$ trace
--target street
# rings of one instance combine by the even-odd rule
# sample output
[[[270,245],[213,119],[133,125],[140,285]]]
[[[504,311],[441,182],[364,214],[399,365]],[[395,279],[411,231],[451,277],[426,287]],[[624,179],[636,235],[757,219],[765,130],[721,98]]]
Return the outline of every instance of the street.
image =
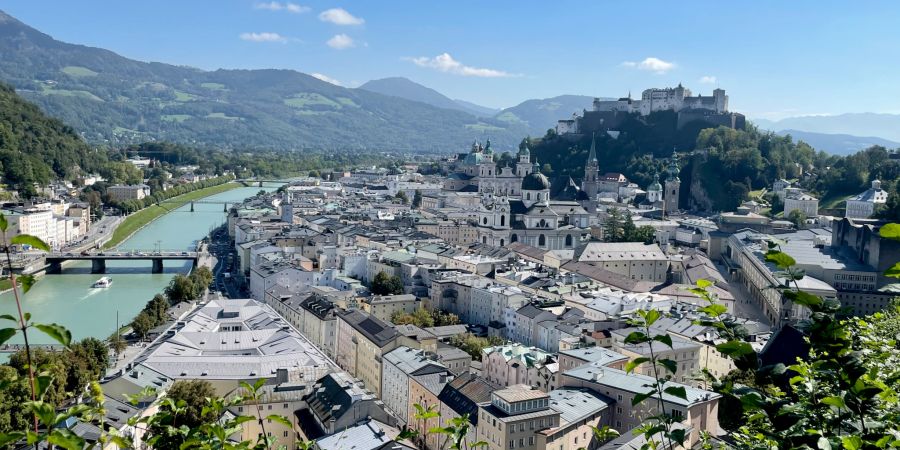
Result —
[[[211,236],[211,240],[209,246],[209,251],[217,260],[217,264],[213,270],[214,278],[213,287],[228,298],[242,298],[246,296],[242,294],[241,288],[235,285],[236,278],[232,275],[235,271],[236,260],[228,233],[223,227],[214,231]]]

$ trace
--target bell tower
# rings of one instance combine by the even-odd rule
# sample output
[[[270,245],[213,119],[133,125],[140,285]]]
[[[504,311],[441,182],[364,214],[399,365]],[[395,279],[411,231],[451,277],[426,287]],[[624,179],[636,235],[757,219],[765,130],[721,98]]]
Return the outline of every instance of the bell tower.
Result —
[[[599,162],[596,155],[595,140],[594,134],[592,134],[592,141],[588,157],[585,166],[584,177],[582,181],[582,189],[588,196],[591,201],[595,201],[599,190]]]
[[[678,157],[677,152],[673,151],[670,163],[667,170],[667,178],[665,182],[664,201],[665,199],[665,212],[668,214],[679,211],[679,203],[680,181],[679,175],[680,169],[678,162]]]

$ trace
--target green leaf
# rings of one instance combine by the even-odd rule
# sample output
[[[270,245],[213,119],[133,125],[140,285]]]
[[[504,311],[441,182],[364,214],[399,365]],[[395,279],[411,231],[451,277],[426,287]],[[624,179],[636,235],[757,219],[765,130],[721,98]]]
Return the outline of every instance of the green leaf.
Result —
[[[643,332],[636,331],[630,333],[625,339],[625,344],[637,344],[649,342],[650,338]]]
[[[639,404],[645,400],[653,395],[654,393],[652,390],[651,392],[643,393],[639,393],[634,396],[632,400],[632,406],[635,406]]]
[[[673,430],[669,433],[669,438],[673,441],[677,442],[679,447],[682,446],[686,438],[686,430],[682,428],[683,429],[679,429]]]
[[[733,340],[716,346],[716,348],[720,353],[733,358],[751,354],[755,352],[750,344],[743,341]]]
[[[52,377],[47,375],[43,375],[35,377],[36,389],[36,394],[37,398],[43,398],[43,395],[52,382]]]
[[[85,442],[85,440],[66,428],[57,428],[52,431],[48,437],[48,443],[61,447],[67,450],[83,450]]]
[[[687,395],[686,390],[684,386],[669,386],[664,389],[664,392],[670,395],[683,399],[687,400]]]
[[[8,222],[4,214],[0,213],[0,231],[5,232],[7,231],[8,227]]]
[[[699,309],[699,311],[713,317],[717,317],[727,312],[727,307],[721,304],[715,303],[717,304],[711,304]]]
[[[879,233],[882,238],[900,241],[900,224],[896,223],[891,223],[884,225],[880,228]]]
[[[18,322],[18,319],[15,317],[9,314],[3,314],[5,315],[0,315],[0,319],[5,320],[13,321],[14,322]]]
[[[646,362],[650,361],[650,358],[644,357],[640,357],[627,362],[625,366],[625,372],[630,373],[638,366]]]
[[[0,447],[6,448],[9,445],[22,439],[26,436],[25,433],[12,431],[8,433],[0,433]],[[2,217],[1,213],[0,217]]]
[[[56,419],[55,408],[51,405],[39,400],[32,402],[27,402],[28,407],[38,418],[43,425],[49,428],[56,425],[55,417]]]
[[[862,439],[858,436],[854,436],[850,435],[852,436],[847,436],[843,437],[841,441],[844,447],[848,450],[858,450],[862,448]]]
[[[695,285],[699,288],[706,288],[714,285],[715,283],[712,281],[705,279],[700,279],[696,281]]]
[[[49,245],[44,242],[40,239],[34,236],[25,234],[21,234],[16,236],[11,239],[11,244],[28,245],[35,249],[42,250],[47,252],[51,251]]]
[[[13,328],[3,328],[5,329],[0,329],[0,345],[4,344],[7,341],[11,338],[17,333],[17,329]]]
[[[645,321],[645,325],[648,327],[653,325],[661,316],[660,311],[654,309],[641,313]]]
[[[783,293],[785,297],[789,299],[794,303],[800,305],[811,307],[819,306],[823,303],[823,299],[815,295],[802,291],[785,290]]]
[[[35,327],[62,345],[68,348],[71,343],[71,332],[64,327],[53,322],[52,324],[35,324]]]
[[[266,420],[267,419],[280,424],[284,426],[289,428],[293,428],[293,424],[288,419],[283,416],[275,414],[266,417]]]
[[[671,336],[667,335],[668,334],[665,334],[661,335],[656,335],[651,338],[655,341],[657,341],[667,345],[668,347],[672,348],[673,344]]]
[[[821,402],[827,405],[840,409],[845,409],[846,405],[844,401],[841,397],[833,396],[829,396],[822,399]]]
[[[898,262],[884,272],[884,276],[894,278],[900,278],[900,262]]]
[[[796,261],[790,256],[783,252],[775,250],[769,250],[765,256],[766,261],[774,263],[777,267],[782,269],[786,269],[792,266],[796,265]]]
[[[27,275],[21,275],[16,278],[16,281],[21,285],[23,293],[27,293],[32,287],[35,284],[36,280],[35,276],[29,274]]]
[[[673,373],[673,374],[677,372],[677,362],[673,360],[669,359],[661,359],[656,362],[666,368],[669,372]]]

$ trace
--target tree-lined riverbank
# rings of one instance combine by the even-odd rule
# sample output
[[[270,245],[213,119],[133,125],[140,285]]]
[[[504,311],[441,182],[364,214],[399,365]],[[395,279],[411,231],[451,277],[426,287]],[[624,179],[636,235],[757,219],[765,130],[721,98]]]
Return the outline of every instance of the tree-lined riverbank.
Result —
[[[243,186],[235,182],[228,182],[223,184],[195,190],[169,200],[161,206],[159,205],[152,205],[137,212],[127,217],[114,231],[110,240],[104,244],[103,248],[112,248],[119,245],[145,226],[160,217],[192,201],[231,190]]]

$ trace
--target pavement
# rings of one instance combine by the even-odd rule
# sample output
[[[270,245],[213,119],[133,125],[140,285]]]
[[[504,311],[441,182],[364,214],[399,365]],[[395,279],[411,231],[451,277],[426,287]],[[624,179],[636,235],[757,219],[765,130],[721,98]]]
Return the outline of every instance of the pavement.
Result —
[[[751,319],[767,325],[772,325],[769,320],[745,286],[740,281],[732,281],[730,276],[724,266],[720,264],[715,264],[721,274],[728,282],[729,291],[735,299],[734,306],[734,313],[736,317]]]

